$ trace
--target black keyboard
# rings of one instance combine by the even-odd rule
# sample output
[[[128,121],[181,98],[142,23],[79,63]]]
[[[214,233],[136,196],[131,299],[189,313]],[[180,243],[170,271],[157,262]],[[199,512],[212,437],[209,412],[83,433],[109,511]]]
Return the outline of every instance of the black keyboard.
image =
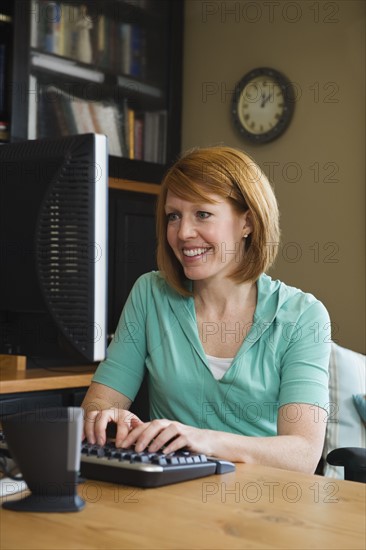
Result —
[[[198,478],[214,474],[222,474],[234,471],[235,467],[233,463],[223,460],[209,457],[205,455],[182,450],[167,455],[162,452],[149,453],[148,451],[135,452],[133,448],[126,449],[116,448],[113,442],[108,442],[104,447],[83,443],[81,451],[81,476],[86,478],[143,487],[155,487]]]
[[[228,461],[210,457],[205,455],[182,450],[166,455],[162,451],[151,453],[146,451],[140,452],[135,452],[134,448],[116,448],[114,442],[110,441],[103,446],[94,445],[84,442],[81,446],[80,473],[81,477],[89,479],[141,487],[156,487],[203,477],[215,474],[223,474],[235,471],[235,465]],[[0,432],[0,450],[9,456],[9,452],[3,436]]]

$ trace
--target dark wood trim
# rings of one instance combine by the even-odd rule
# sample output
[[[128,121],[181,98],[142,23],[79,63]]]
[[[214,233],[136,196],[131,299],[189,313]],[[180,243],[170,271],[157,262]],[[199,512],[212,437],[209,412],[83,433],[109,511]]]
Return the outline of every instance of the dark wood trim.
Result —
[[[160,191],[160,187],[158,184],[122,179],[110,177],[109,180],[109,188],[124,191],[129,191],[149,194],[158,195]]]

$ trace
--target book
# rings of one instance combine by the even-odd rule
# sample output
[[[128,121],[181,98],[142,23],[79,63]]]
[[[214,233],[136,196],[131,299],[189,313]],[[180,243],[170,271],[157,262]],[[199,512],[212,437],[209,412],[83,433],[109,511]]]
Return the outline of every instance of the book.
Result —
[[[134,158],[138,160],[143,160],[143,141],[144,123],[144,117],[140,115],[136,116],[135,114],[134,121]]]
[[[93,119],[87,102],[86,101],[75,98],[71,100],[71,108],[73,113],[73,117],[76,125],[77,133],[83,134],[84,133],[94,133],[95,129]]]
[[[167,110],[160,110],[158,111],[146,111],[144,114],[144,134],[143,136],[144,148],[143,161],[165,164],[166,160],[167,134]]]
[[[120,44],[120,71],[124,74],[130,74],[130,65],[131,51],[130,47],[131,41],[131,25],[127,23],[123,23],[119,26]]]
[[[6,82],[5,84],[6,76],[6,50],[7,48],[5,44],[0,44],[0,117],[2,118],[5,112],[6,108]]]
[[[39,15],[41,20],[41,28],[45,29],[42,37],[41,46],[46,51],[50,53],[58,54],[60,46],[60,30],[61,8],[60,2],[47,0],[41,2]]]
[[[129,154],[128,155],[130,159],[134,159],[135,148],[134,147],[134,140],[135,136],[134,131],[134,124],[135,114],[133,109],[129,108],[128,108],[127,112],[128,120],[128,150]]]
[[[93,103],[91,107],[94,112],[93,120],[96,121],[95,131],[107,135],[109,140],[109,151],[110,155],[121,157],[123,157],[118,125],[119,124],[118,117],[119,119],[117,108],[113,103]]]

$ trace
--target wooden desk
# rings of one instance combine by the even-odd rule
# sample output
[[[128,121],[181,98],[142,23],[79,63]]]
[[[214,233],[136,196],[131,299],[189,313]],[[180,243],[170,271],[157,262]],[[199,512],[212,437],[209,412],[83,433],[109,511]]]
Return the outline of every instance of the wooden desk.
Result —
[[[95,371],[95,366],[78,366],[74,367],[57,368],[43,369],[34,369],[24,370],[6,369],[0,370],[0,395],[3,394],[23,392],[38,391],[83,387],[89,386],[93,375]]]
[[[78,513],[50,514],[12,512],[2,508],[0,521],[1,531],[0,546],[2,550],[43,549],[130,549],[134,548],[157,549],[262,549],[273,548],[286,549],[365,549],[365,485],[347,481],[340,481],[254,465],[239,464],[235,473],[209,477],[156,489],[140,489],[90,481],[79,487],[80,494],[87,502],[84,510]]]

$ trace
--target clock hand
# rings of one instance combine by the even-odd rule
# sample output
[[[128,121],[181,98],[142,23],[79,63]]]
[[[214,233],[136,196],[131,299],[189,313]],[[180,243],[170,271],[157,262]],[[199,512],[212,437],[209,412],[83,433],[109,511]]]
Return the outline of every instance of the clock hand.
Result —
[[[269,93],[266,98],[264,95],[265,94],[262,94],[262,98],[261,107],[264,108],[266,103],[268,102],[271,97],[271,93]]]

